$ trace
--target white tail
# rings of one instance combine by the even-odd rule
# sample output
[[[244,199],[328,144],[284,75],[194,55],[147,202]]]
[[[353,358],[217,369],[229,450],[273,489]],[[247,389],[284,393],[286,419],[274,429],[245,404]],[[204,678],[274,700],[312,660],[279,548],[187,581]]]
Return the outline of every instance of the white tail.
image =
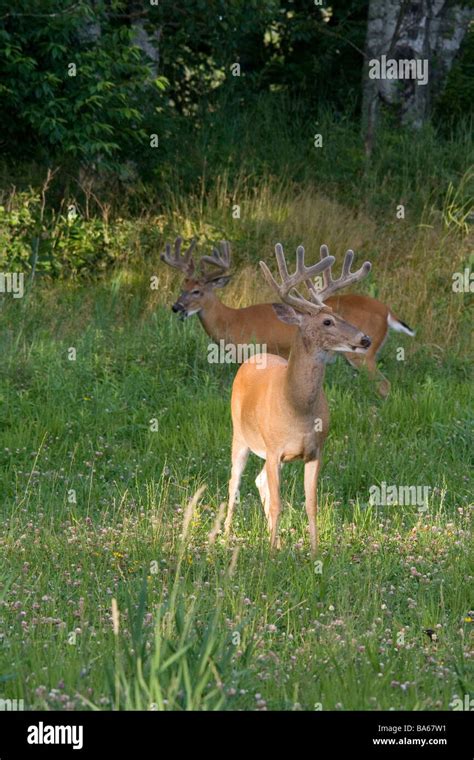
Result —
[[[177,238],[173,254],[169,243],[160,258],[168,265],[181,271],[184,276],[183,290],[171,309],[183,319],[197,314],[204,329],[213,341],[236,345],[254,343],[267,346],[267,352],[287,358],[296,333],[296,326],[279,321],[271,303],[262,303],[238,309],[227,306],[218,298],[216,290],[225,286],[231,278],[231,255],[229,243],[222,240],[219,249],[214,248],[211,255],[203,256],[196,265],[193,258],[194,241],[185,254],[181,253],[182,238]],[[376,380],[379,393],[384,397],[389,393],[390,384],[377,367],[376,357],[387,336],[389,327],[413,336],[415,332],[395,317],[387,305],[371,297],[360,294],[340,294],[328,272],[325,284],[325,303],[347,322],[353,325],[371,338],[371,346],[365,354],[347,352],[344,356],[350,364],[359,370],[365,368],[371,377]]]
[[[405,323],[394,316],[392,312],[389,311],[387,318],[387,323],[390,328],[398,332],[401,332],[413,337],[416,332]]]

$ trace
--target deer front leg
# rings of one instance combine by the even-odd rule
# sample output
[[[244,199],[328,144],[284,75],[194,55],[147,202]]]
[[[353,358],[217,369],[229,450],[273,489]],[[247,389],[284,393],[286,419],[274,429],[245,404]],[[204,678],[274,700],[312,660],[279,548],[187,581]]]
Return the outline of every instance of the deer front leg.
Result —
[[[268,484],[267,476],[266,471],[266,466],[264,466],[256,478],[255,483],[258,489],[265,514],[268,522],[269,519],[269,512],[270,500]]]
[[[270,538],[271,548],[280,548],[278,533],[278,525],[281,508],[280,495],[280,461],[275,458],[267,458],[265,469],[266,473],[269,497],[268,523],[270,534]]]
[[[238,439],[234,438],[232,445],[232,464],[231,477],[229,483],[229,490],[228,507],[224,531],[227,536],[230,531],[235,503],[239,493],[240,480],[248,458],[249,452],[249,448],[243,442]]]
[[[316,554],[318,545],[317,520],[317,484],[320,465],[320,458],[305,463],[304,472],[305,505],[308,518],[310,539],[311,553],[313,557]]]

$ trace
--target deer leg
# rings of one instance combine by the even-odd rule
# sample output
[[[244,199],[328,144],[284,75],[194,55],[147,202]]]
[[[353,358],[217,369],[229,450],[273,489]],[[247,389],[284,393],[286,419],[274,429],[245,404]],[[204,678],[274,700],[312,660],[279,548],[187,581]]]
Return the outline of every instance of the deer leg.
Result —
[[[247,461],[249,453],[249,448],[243,442],[238,439],[234,438],[232,445],[232,463],[231,476],[229,484],[228,508],[225,523],[225,535],[229,535],[235,503],[238,497],[241,477]]]
[[[312,556],[316,555],[318,543],[317,522],[317,484],[320,465],[320,458],[305,463],[304,472],[305,505],[308,519],[311,551]]]
[[[378,382],[377,387],[378,392],[383,398],[387,397],[390,391],[390,382],[381,372],[377,367],[375,355],[369,353],[364,355],[356,354],[351,354],[347,355],[348,362],[359,371],[365,367],[371,379]]]
[[[264,510],[268,522],[269,518],[270,496],[269,491],[266,470],[265,465],[255,480],[256,485],[258,489]]]
[[[270,542],[272,548],[280,548],[278,536],[278,525],[281,508],[280,495],[280,462],[276,459],[271,460],[267,459],[265,467],[269,496],[269,501],[268,524],[270,532]]]

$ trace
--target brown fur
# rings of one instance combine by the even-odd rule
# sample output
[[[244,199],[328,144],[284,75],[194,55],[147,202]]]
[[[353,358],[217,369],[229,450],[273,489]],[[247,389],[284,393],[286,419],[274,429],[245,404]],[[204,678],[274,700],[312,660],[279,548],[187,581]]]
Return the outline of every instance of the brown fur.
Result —
[[[282,323],[277,317],[270,303],[259,304],[239,309],[230,308],[221,302],[215,291],[215,285],[196,279],[186,279],[181,295],[176,303],[180,303],[190,312],[199,309],[198,316],[203,327],[211,339],[215,341],[224,340],[228,343],[255,343],[267,346],[267,351],[288,358],[296,330],[295,326]],[[378,391],[384,397],[388,395],[390,388],[390,383],[377,368],[376,357],[388,334],[388,316],[391,311],[384,303],[368,296],[356,294],[334,295],[326,300],[327,305],[348,322],[370,337],[372,342],[370,349],[363,355],[349,353],[345,355],[346,360],[359,370],[365,368],[373,379],[378,382]],[[199,289],[199,295],[191,295],[194,289]]]
[[[234,380],[231,403],[233,427],[232,458],[232,472],[229,484],[229,502],[225,529],[229,533],[241,476],[250,451],[267,461],[256,482],[268,522],[272,546],[278,546],[278,524],[281,507],[279,489],[281,464],[301,458],[305,463],[305,494],[312,554],[316,553],[317,543],[316,515],[317,511],[317,482],[323,446],[329,427],[329,411],[323,388],[326,352],[362,345],[367,336],[328,309],[323,309],[318,315],[299,315],[293,333],[293,341],[288,361],[277,355],[267,355],[264,367],[254,358],[242,364]],[[331,320],[331,326],[325,326],[328,316]]]

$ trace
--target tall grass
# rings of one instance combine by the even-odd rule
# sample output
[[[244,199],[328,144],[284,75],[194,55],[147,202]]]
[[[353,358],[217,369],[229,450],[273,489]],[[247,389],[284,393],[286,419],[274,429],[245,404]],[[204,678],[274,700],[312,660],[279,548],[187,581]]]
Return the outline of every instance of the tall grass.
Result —
[[[2,698],[24,698],[27,708],[94,709],[447,709],[453,698],[472,692],[469,585],[472,576],[469,521],[471,428],[469,416],[469,361],[446,350],[438,354],[405,336],[392,337],[384,349],[383,366],[394,388],[387,402],[380,401],[368,380],[341,362],[328,368],[326,388],[331,410],[331,427],[319,489],[320,565],[310,561],[300,465],[285,467],[283,477],[282,551],[270,555],[263,514],[253,482],[259,463],[251,461],[244,477],[233,540],[228,546],[219,534],[211,540],[229,476],[230,438],[229,396],[234,367],[207,364],[207,341],[197,321],[178,323],[165,304],[170,295],[163,289],[160,303],[151,308],[147,277],[132,271],[95,284],[38,286],[30,293],[28,306],[6,302],[0,316],[0,459],[2,579],[0,669]],[[430,486],[428,511],[421,513],[414,507],[369,507],[368,487],[381,482]],[[405,362],[397,362],[394,348],[401,343],[410,351]],[[189,510],[191,497],[204,484],[207,488]],[[77,348],[76,362],[67,359],[70,346]]]
[[[153,153],[145,165],[127,167],[131,178],[122,181],[99,168],[72,167],[66,162],[67,169],[60,166],[48,191],[47,210],[66,211],[69,202],[77,204],[82,216],[90,219],[106,216],[109,221],[130,217],[134,219],[171,207],[170,200],[175,194],[181,199],[201,196],[201,202],[212,193],[218,193],[223,179],[231,196],[235,198],[245,191],[259,194],[270,179],[295,192],[310,185],[322,194],[366,214],[392,218],[398,204],[404,204],[410,221],[418,220],[427,209],[442,213],[448,193],[456,195],[456,207],[472,203],[473,192],[471,168],[474,163],[474,144],[472,140],[472,117],[458,118],[449,130],[428,123],[421,131],[403,130],[389,121],[381,122],[373,155],[367,160],[358,117],[349,103],[345,113],[324,107],[315,112],[303,101],[278,93],[268,93],[249,100],[245,105],[224,95],[196,117],[174,115],[172,123],[160,140],[160,150]],[[6,205],[12,186],[17,193],[33,188],[40,193],[48,167],[19,162],[15,165],[0,163],[0,201]],[[322,147],[315,147],[315,135],[322,135]],[[97,230],[91,228],[90,235],[97,235]]]
[[[178,234],[198,238],[203,253],[213,240],[231,239],[236,276],[222,296],[229,305],[240,306],[264,300],[272,300],[272,294],[258,275],[258,262],[261,258],[272,265],[275,242],[282,242],[289,254],[300,244],[304,244],[310,261],[318,259],[320,243],[326,242],[338,261],[349,247],[355,250],[359,260],[367,258],[373,262],[372,274],[363,286],[367,293],[389,304],[399,316],[420,331],[420,342],[435,353],[450,348],[466,350],[469,340],[469,293],[453,294],[453,273],[462,272],[468,264],[471,238],[460,231],[458,225],[446,228],[438,214],[427,210],[418,225],[407,210],[406,219],[397,219],[395,207],[392,214],[377,218],[352,209],[326,197],[310,184],[303,189],[285,185],[282,181],[264,183],[257,194],[246,186],[244,180],[235,194],[231,189],[227,177],[222,177],[214,192],[204,198],[171,196],[169,208],[161,218],[148,220],[150,225],[156,224],[156,241],[145,258],[145,272],[160,275],[161,289],[150,294],[150,308],[154,307],[164,299],[168,301],[179,287],[179,279],[157,260],[166,240]],[[232,218],[232,208],[238,202],[242,213],[239,219]],[[140,265],[140,278],[144,275]]]
[[[450,183],[457,187],[467,168],[474,163],[474,148],[472,138],[472,118],[459,119],[448,134],[428,123],[421,131],[402,130],[388,121],[380,123],[375,149],[370,161],[365,155],[359,120],[349,106],[344,113],[323,106],[317,111],[310,110],[305,102],[274,92],[266,96],[260,96],[245,107],[223,97],[212,111],[202,114],[191,140],[189,120],[176,122],[172,140],[164,148],[163,162],[155,174],[159,177],[163,167],[165,181],[160,181],[158,201],[166,197],[168,187],[176,188],[181,195],[188,195],[201,185],[207,193],[214,188],[223,174],[229,176],[232,186],[238,185],[240,177],[245,176],[255,187],[269,177],[276,177],[288,184],[313,184],[323,193],[354,208],[361,208],[370,213],[384,213],[398,203],[404,203],[413,215],[420,214],[425,207],[440,208]],[[315,137],[318,133],[322,138],[322,147],[315,147]]]

